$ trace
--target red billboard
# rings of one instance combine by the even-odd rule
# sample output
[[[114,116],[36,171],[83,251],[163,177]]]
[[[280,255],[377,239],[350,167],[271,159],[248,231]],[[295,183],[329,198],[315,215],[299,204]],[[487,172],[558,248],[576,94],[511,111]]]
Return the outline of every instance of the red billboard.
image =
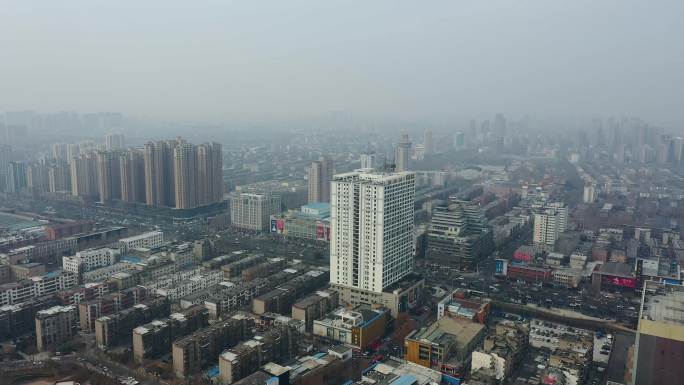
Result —
[[[610,285],[620,287],[632,288],[636,288],[636,277],[622,277],[607,275],[602,275],[602,284],[606,285]]]

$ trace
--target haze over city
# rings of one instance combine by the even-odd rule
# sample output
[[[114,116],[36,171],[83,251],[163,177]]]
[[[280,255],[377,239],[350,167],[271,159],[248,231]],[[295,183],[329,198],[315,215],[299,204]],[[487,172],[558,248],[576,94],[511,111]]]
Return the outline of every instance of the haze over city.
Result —
[[[0,35],[2,44],[0,109],[58,111],[121,111],[130,115],[203,122],[266,121],[325,115],[333,111],[346,111],[362,117],[435,121],[476,118],[501,112],[515,118],[528,115],[541,118],[590,118],[596,116],[637,116],[676,130],[683,124],[684,54],[680,38],[684,33],[682,1],[670,0],[654,2],[632,1],[439,1],[428,3],[373,1],[204,2],[200,5],[174,1],[124,2],[95,2],[79,0],[56,4],[49,1],[4,1]]]
[[[202,1],[6,1],[0,8],[0,385],[683,385],[684,368],[684,3],[675,1],[430,1]]]

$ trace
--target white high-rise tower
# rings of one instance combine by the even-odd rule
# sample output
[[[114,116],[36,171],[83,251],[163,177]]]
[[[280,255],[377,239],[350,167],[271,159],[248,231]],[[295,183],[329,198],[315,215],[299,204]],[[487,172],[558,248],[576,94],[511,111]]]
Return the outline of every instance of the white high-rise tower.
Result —
[[[414,250],[414,228],[415,174],[410,172],[385,173],[377,172],[370,172],[366,170],[335,175],[331,183],[331,210],[330,277],[332,284],[379,293],[385,288],[400,280],[412,271]]]

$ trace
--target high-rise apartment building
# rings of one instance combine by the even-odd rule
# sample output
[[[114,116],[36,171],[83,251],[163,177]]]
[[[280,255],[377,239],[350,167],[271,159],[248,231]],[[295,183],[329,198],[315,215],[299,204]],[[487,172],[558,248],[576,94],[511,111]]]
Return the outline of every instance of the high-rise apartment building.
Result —
[[[596,189],[595,184],[591,183],[586,183],[584,187],[583,194],[583,201],[584,203],[588,203],[590,204],[595,202],[596,198]]]
[[[108,202],[121,199],[121,187],[122,183],[121,178],[121,169],[119,161],[120,157],[118,152],[108,151],[97,153],[98,177],[98,182],[99,200],[102,202]]]
[[[70,166],[65,162],[58,162],[50,166],[48,170],[48,188],[49,192],[53,193],[64,192],[71,192],[71,179]]]
[[[375,153],[363,153],[360,157],[361,168],[364,169],[373,169],[379,166],[377,162],[377,157]]]
[[[146,194],[146,204],[152,206],[171,206],[175,205],[175,190],[173,187],[173,165],[172,144],[168,142],[159,141],[157,142],[149,142],[144,145],[145,188]]]
[[[542,208],[540,212],[534,215],[534,227],[533,240],[535,244],[552,250],[560,233],[566,231],[567,227],[568,215],[567,208],[563,202],[556,202],[554,203],[548,203]]]
[[[427,155],[431,154],[434,152],[433,141],[433,135],[431,130],[427,129],[424,132],[424,142],[423,140],[424,148],[424,154]]]
[[[198,189],[196,166],[196,147],[192,144],[182,141],[176,143],[174,150],[174,176],[175,198],[175,207],[178,209],[188,209],[197,207],[197,198],[196,193]]]
[[[57,161],[67,161],[71,158],[68,157],[68,145],[64,143],[54,143],[51,147],[53,159]]]
[[[333,162],[327,157],[323,157],[318,161],[314,161],[309,168],[308,177],[309,190],[308,193],[308,203],[325,202],[330,202],[330,183],[333,172]]]
[[[72,160],[70,167],[71,173],[72,195],[89,199],[96,199],[99,195],[97,163],[97,156],[93,153],[88,153],[86,154],[82,154]]]
[[[409,160],[410,162],[411,143],[408,134],[403,134],[401,140],[397,145],[395,149],[395,170],[398,172],[408,171],[410,168]]]
[[[145,178],[145,164],[143,151],[133,150],[120,155],[119,160],[121,179],[121,200],[130,203],[146,203]]]
[[[106,148],[108,151],[117,150],[121,150],[125,148],[125,142],[124,135],[119,133],[112,133],[106,135],[105,140]]]
[[[26,189],[27,185],[27,169],[25,163],[12,161],[9,162],[7,167],[6,186],[6,192],[11,193],[17,194],[22,192]]]
[[[408,172],[386,173],[364,171],[362,170],[333,176],[331,203],[330,278],[332,284],[364,290],[378,293],[410,273],[413,266],[414,243],[413,238],[414,228],[415,174]]]
[[[36,193],[48,191],[48,169],[45,163],[34,163],[30,164],[27,168],[27,187],[29,191]]]
[[[7,181],[7,176],[9,163],[12,159],[12,147],[8,144],[0,144],[0,192],[6,191]]]
[[[216,143],[205,143],[197,146],[196,152],[197,182],[197,205],[205,205],[218,202],[223,201],[223,173],[222,148],[220,144]]]

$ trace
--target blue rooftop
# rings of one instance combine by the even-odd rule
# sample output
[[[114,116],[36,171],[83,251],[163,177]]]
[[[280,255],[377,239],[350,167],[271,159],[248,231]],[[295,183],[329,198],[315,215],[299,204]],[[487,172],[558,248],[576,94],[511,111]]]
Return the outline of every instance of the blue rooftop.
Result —
[[[330,209],[330,203],[324,202],[313,202],[315,203],[310,203],[302,206],[302,208],[308,208],[316,210],[321,210]]]
[[[137,256],[133,256],[129,255],[130,256],[122,256],[120,260],[132,263],[139,263],[141,260],[141,258]]]
[[[213,378],[218,376],[219,374],[219,367],[217,364],[216,366],[210,367],[206,372],[206,376],[210,378]]]
[[[45,274],[44,273],[44,277],[49,278],[55,277],[60,275],[62,272],[62,270],[60,269],[52,271],[51,271]]]

